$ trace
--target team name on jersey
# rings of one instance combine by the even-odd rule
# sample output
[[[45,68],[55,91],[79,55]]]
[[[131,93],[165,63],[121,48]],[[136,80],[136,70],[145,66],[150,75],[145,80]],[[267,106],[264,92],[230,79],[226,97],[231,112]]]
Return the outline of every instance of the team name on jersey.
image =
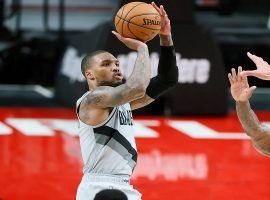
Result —
[[[132,112],[130,110],[125,112],[126,111],[120,111],[119,109],[118,113],[119,112],[120,125],[129,125],[129,126],[133,125],[133,124],[132,120],[133,122]]]

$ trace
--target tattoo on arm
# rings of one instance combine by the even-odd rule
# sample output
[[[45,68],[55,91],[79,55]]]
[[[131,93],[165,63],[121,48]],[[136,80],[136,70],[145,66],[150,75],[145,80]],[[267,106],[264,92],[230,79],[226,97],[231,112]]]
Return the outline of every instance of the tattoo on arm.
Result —
[[[132,101],[130,105],[131,105],[131,109],[134,110],[145,106],[153,102],[155,99],[153,99],[147,95],[146,94],[143,98],[137,99],[133,101]]]
[[[84,99],[82,103],[86,105],[92,106],[100,108],[115,107],[132,101],[139,98],[143,97],[146,89],[150,81],[150,61],[148,49],[147,47],[141,47],[138,51],[138,57],[137,57],[133,71],[130,77],[126,82],[126,83],[116,87],[101,86],[96,88],[96,89],[88,94]]]
[[[151,72],[150,61],[149,55],[148,48],[141,48],[138,50],[138,54],[133,71],[130,77],[127,81],[126,83],[130,88],[137,87],[143,87],[145,90],[148,85],[150,81]]]
[[[91,92],[84,98],[82,103],[89,106],[99,107],[100,108],[115,107],[124,104],[137,98],[137,94],[135,90],[130,89],[124,84],[114,88],[106,86],[101,86],[97,88],[92,92]]]
[[[92,106],[101,107],[114,107],[131,101],[141,97],[143,91],[147,86],[150,80],[150,64],[148,52],[148,49],[141,48],[138,53],[138,58],[137,58],[133,72],[130,77],[125,84],[119,86],[114,88],[113,87],[101,86],[95,89],[93,92],[89,93],[85,99],[85,103]],[[149,66],[145,66],[148,64]]]
[[[92,103],[97,105],[98,104],[102,101],[103,97],[101,96],[94,96],[93,94],[92,98],[87,98],[89,101],[89,103]]]
[[[254,145],[258,150],[264,154],[269,155],[270,155],[270,128],[266,127],[261,124],[253,110],[250,107],[250,106],[249,102],[236,102],[236,108],[239,119],[243,127],[246,132],[251,138]]]
[[[258,132],[261,126],[259,121],[256,115],[250,107],[250,106],[249,102],[236,102],[236,108],[238,117],[244,129],[247,133],[249,135],[252,137],[255,137],[256,133]]]

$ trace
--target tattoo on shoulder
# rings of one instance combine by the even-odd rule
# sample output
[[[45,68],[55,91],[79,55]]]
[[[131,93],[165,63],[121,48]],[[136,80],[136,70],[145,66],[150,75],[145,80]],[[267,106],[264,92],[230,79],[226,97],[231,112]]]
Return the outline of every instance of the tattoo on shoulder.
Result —
[[[127,87],[125,84],[114,88],[102,87],[95,89],[96,90],[92,92],[87,95],[84,100],[84,103],[87,105],[99,106],[104,107],[114,107],[123,103],[127,101],[130,96],[133,95],[133,91],[131,89],[131,91],[126,88]]]
[[[93,96],[91,100],[92,100],[92,103],[97,104],[101,102],[102,100],[102,96]]]
[[[98,94],[97,96],[97,94],[93,92],[93,93],[90,94],[86,96],[85,101],[85,103],[89,105],[89,104],[93,104],[95,105],[99,104],[102,100],[103,99],[103,95]]]

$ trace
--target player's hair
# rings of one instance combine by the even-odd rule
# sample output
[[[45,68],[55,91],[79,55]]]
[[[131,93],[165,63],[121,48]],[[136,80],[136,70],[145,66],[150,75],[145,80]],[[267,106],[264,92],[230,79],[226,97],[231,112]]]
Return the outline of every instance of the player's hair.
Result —
[[[102,190],[98,193],[96,195],[94,199],[95,200],[128,200],[128,199],[125,193],[120,190],[116,189],[105,189],[103,190]]]
[[[88,54],[82,59],[81,66],[81,71],[84,76],[85,76],[85,71],[90,68],[91,68],[91,61],[93,58],[95,56],[102,53],[106,53],[107,51],[102,50],[99,50],[92,52]]]

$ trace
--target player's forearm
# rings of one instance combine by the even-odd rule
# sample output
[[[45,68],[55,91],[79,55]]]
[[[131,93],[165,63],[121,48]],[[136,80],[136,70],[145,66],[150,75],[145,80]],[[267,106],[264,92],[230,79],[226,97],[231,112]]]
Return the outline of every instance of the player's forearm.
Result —
[[[266,127],[261,124],[253,110],[250,107],[250,105],[248,101],[246,102],[236,102],[236,108],[238,116],[244,129],[249,136],[250,136],[253,143],[257,150],[266,155],[270,156],[270,132],[269,128]]]
[[[160,35],[160,46],[173,46],[173,42],[172,37],[171,35]]]
[[[133,71],[131,75],[127,80],[126,85],[130,88],[138,89],[139,92],[141,92],[145,93],[145,91],[150,81],[151,71],[150,61],[148,48],[144,46],[143,46],[138,49],[138,54]]]
[[[250,137],[255,138],[261,131],[261,124],[256,115],[250,107],[250,105],[248,101],[244,102],[236,102],[236,109],[238,117],[243,127],[243,128]]]

